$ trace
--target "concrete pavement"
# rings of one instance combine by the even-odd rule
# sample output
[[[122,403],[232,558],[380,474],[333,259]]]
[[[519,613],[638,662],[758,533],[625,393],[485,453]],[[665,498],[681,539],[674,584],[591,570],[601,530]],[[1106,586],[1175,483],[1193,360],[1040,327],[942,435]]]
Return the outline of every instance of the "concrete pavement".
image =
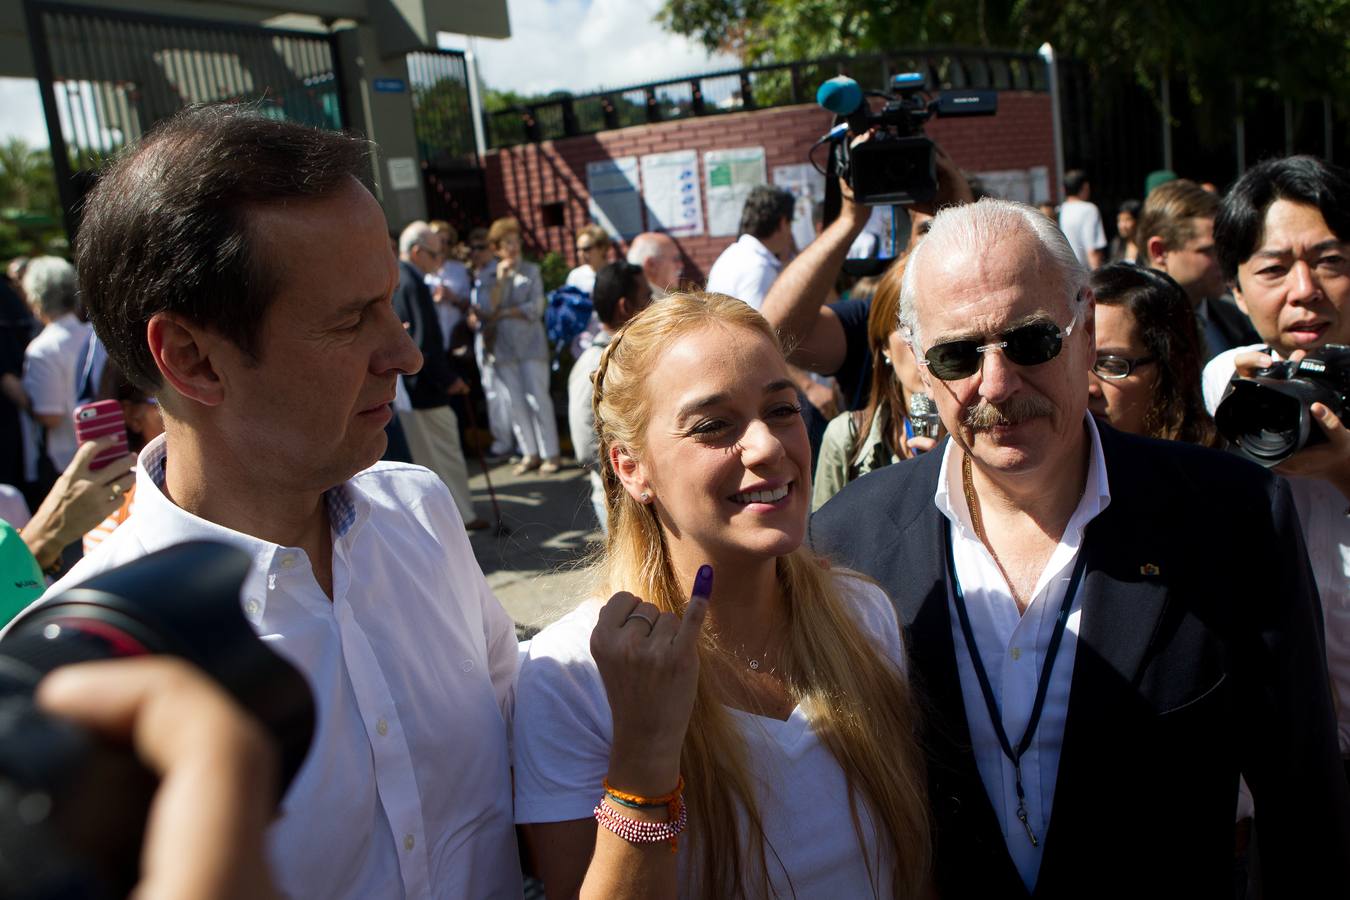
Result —
[[[590,483],[584,470],[572,467],[553,475],[514,475],[509,463],[491,467],[489,472],[503,523],[511,533],[499,536],[491,529],[471,533],[471,544],[489,585],[516,623],[529,629],[541,627],[573,609],[586,596],[588,579],[584,571],[588,556],[601,548],[601,537],[589,499]],[[482,468],[476,459],[468,460],[476,513],[495,524],[496,519]]]

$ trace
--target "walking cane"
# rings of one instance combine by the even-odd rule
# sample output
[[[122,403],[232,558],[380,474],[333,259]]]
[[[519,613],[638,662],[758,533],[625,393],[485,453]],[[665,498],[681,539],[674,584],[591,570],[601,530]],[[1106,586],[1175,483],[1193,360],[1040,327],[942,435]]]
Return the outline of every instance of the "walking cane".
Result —
[[[474,441],[474,451],[485,479],[495,518],[495,522],[492,532],[495,537],[504,537],[511,534],[511,529],[504,524],[500,509],[490,477],[489,469],[480,447]],[[479,430],[474,409],[473,394],[464,394],[464,405],[471,429],[475,431]]]

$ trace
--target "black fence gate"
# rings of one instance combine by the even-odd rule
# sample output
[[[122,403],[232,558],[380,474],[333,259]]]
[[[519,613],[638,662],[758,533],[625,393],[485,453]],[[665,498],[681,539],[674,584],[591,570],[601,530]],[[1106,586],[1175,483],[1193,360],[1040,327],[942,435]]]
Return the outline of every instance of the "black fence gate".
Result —
[[[347,121],[332,35],[268,28],[245,24],[168,17],[26,0],[25,6],[30,42],[51,142],[51,153],[68,231],[74,235],[78,206],[102,161],[125,144],[134,141],[158,121],[191,104],[213,102],[256,102],[266,114],[319,127],[341,129]]]
[[[428,218],[446,220],[464,236],[470,228],[487,224],[489,213],[484,175],[476,147],[467,59],[462,52],[439,50],[409,53],[407,59],[420,164],[423,169]]]

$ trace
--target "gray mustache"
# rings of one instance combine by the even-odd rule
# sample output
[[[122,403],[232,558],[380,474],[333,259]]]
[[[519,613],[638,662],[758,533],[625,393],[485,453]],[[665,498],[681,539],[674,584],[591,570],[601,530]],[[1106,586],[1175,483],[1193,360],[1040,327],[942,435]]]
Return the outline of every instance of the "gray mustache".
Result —
[[[983,401],[967,410],[963,418],[963,424],[970,429],[984,429],[996,426],[1007,426],[1016,425],[1034,418],[1052,416],[1055,411],[1053,404],[1046,398],[1033,395],[1014,397],[1001,404],[996,405]]]

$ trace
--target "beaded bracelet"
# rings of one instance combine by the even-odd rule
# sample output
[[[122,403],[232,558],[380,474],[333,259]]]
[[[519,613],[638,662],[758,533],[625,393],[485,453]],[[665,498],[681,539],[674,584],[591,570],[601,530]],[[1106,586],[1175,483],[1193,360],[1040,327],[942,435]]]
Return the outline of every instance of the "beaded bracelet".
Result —
[[[632,845],[652,844],[669,841],[672,854],[678,851],[678,835],[684,831],[688,822],[687,806],[677,800],[679,812],[675,819],[662,822],[657,822],[633,819],[622,815],[602,800],[594,809],[594,815],[598,824]]]

